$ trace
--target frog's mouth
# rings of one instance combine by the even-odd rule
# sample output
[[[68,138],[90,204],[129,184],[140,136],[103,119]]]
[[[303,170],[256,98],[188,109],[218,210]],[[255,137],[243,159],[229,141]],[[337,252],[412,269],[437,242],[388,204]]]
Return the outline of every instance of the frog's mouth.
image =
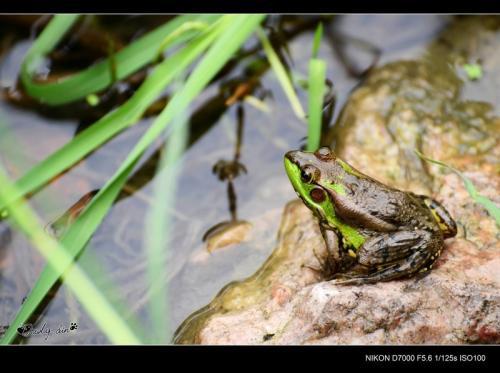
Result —
[[[287,157],[285,157],[284,160],[285,169],[291,183],[298,197],[311,209],[316,210],[316,207],[304,196],[308,196],[310,192],[310,189],[314,188],[314,186],[310,186],[301,182],[301,168],[295,163]]]
[[[305,189],[300,181],[300,170],[299,166],[286,157],[285,156],[284,161],[285,170],[294,189],[299,197],[302,198],[301,194],[305,193]]]

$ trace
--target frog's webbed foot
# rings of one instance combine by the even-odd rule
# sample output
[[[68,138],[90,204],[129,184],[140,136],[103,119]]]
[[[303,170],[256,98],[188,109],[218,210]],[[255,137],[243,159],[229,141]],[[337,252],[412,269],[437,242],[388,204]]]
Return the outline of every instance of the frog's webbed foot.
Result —
[[[441,244],[431,232],[420,230],[414,231],[400,231],[382,235],[367,241],[361,247],[358,253],[358,264],[353,270],[346,273],[340,273],[334,276],[334,283],[341,285],[353,285],[372,284],[381,281],[387,281],[407,276],[411,276],[418,272],[424,272],[431,268],[433,263],[438,257],[440,250],[436,250]]]

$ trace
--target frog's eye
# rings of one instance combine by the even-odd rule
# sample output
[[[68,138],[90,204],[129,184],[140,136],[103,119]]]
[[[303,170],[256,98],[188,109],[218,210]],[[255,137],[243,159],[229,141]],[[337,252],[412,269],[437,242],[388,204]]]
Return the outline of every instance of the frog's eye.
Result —
[[[329,160],[334,158],[334,154],[331,151],[329,147],[322,147],[318,149],[315,154],[316,154],[317,158],[321,159],[322,160]]]
[[[301,173],[301,180],[304,182],[308,183],[312,181],[312,173],[307,172],[307,170],[302,170]]]
[[[326,193],[320,188],[315,188],[311,190],[310,195],[311,198],[314,202],[319,203],[325,201],[326,197]]]
[[[301,180],[305,183],[310,183],[314,181],[316,176],[316,175],[319,171],[316,167],[308,165],[301,169]]]

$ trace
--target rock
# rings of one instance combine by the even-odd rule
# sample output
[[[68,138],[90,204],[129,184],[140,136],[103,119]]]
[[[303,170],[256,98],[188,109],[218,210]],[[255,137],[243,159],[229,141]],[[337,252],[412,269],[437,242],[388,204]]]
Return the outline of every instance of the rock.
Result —
[[[318,248],[318,256],[326,254],[315,220],[308,209],[298,200],[286,205],[277,249],[263,267],[248,280],[227,285],[209,306],[194,315],[183,324],[177,334],[177,343],[225,344],[340,344],[485,343],[500,343],[500,258],[498,244],[483,248],[465,239],[448,240],[445,248],[433,271],[421,278],[359,286],[339,286],[327,281],[318,282],[319,274],[307,266],[319,266],[313,251]]]
[[[486,171],[491,174],[500,156],[499,140],[500,118],[493,114],[494,107],[486,102],[468,100],[461,97],[471,89],[497,92],[500,82],[493,77],[500,75],[500,54],[491,52],[491,44],[500,46],[500,17],[471,17],[457,20],[429,47],[427,53],[419,60],[394,62],[376,69],[367,79],[363,85],[352,94],[347,104],[343,109],[334,129],[327,137],[326,144],[335,143],[335,151],[355,167],[387,184],[403,189],[429,194],[438,187],[441,170],[421,160],[413,150],[419,150],[430,158],[437,159],[461,169]],[[465,60],[483,59],[488,66],[490,78],[473,83],[460,80],[458,75]],[[489,99],[496,99],[497,94],[489,94]],[[490,52],[488,57],[484,55],[485,50]]]
[[[277,311],[286,307],[300,290],[309,285],[316,283],[321,279],[320,273],[308,267],[318,267],[318,261],[315,254],[323,258],[327,253],[316,221],[310,211],[298,200],[288,204],[285,208],[281,224],[277,247],[257,273],[245,280],[227,285],[209,305],[192,315],[181,326],[177,332],[176,343],[205,343],[204,337],[198,335],[198,326],[202,326],[207,319],[213,315],[235,312],[234,317],[241,312],[250,317],[244,329],[240,331],[241,335],[249,335],[245,329],[254,328],[262,331],[262,335],[255,339],[254,343],[262,342],[265,334],[272,334],[276,331],[272,327],[261,329],[260,320],[251,321],[253,313],[261,314],[265,319],[273,316]],[[229,343],[233,330],[227,334],[228,340],[218,343]],[[220,333],[224,334],[228,331],[221,328]]]
[[[484,48],[491,50],[491,41],[500,43],[499,22],[465,17],[457,19],[420,60],[395,62],[374,70],[363,85],[352,94],[328,140],[334,144],[336,153],[355,167],[381,181],[401,189],[428,194],[442,203],[457,221],[459,231],[456,237],[445,241],[445,246],[433,269],[424,276],[360,286],[341,286],[325,280],[317,269],[327,253],[316,220],[300,201],[289,202],[284,211],[276,249],[259,271],[244,281],[228,284],[209,305],[192,315],[180,326],[175,337],[175,343],[228,344],[421,344],[500,343],[500,260],[499,227],[485,209],[471,198],[459,176],[447,169],[425,162],[416,155],[415,149],[460,170],[474,185],[479,193],[499,205],[500,175],[498,171],[500,120],[489,103],[461,99],[467,84],[458,79],[457,66],[476,55],[484,57]],[[478,83],[486,87],[496,82],[483,79]],[[460,30],[468,35],[457,36]]]
[[[209,253],[229,246],[243,242],[247,240],[252,228],[251,222],[237,220],[235,221],[229,221],[220,223],[210,229],[210,231],[205,234],[204,239],[206,242],[206,248]]]

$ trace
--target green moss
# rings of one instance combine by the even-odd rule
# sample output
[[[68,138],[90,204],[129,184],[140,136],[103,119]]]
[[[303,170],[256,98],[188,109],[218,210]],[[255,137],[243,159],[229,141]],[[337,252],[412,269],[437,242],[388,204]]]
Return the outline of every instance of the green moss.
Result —
[[[463,67],[464,71],[466,72],[467,76],[470,80],[475,80],[479,79],[483,76],[482,67],[478,64],[464,64]]]

